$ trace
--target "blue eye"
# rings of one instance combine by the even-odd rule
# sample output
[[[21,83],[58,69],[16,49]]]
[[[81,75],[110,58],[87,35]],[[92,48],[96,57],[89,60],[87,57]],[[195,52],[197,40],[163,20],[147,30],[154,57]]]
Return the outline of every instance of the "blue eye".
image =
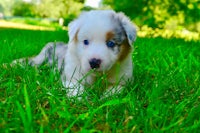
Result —
[[[89,45],[89,41],[87,40],[85,40],[83,41],[84,45]]]
[[[116,44],[112,41],[108,41],[106,44],[108,47],[113,48],[115,45]]]

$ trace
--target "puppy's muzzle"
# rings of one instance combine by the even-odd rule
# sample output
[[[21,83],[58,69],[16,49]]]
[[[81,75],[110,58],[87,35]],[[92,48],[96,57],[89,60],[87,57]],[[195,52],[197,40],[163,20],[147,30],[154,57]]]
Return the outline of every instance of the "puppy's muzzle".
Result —
[[[100,59],[92,58],[89,62],[90,66],[92,69],[99,68],[101,63],[101,60]]]

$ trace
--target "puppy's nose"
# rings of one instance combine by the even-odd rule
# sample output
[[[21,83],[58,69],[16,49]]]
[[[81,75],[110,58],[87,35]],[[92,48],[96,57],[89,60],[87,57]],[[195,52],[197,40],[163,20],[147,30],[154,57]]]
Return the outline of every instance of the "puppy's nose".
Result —
[[[90,66],[92,69],[99,68],[101,63],[101,60],[100,59],[92,58],[89,62]]]

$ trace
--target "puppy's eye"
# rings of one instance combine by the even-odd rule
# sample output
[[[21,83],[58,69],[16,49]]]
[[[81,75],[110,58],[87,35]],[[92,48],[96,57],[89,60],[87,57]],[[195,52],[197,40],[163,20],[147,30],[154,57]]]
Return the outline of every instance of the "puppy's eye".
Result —
[[[89,41],[87,40],[85,40],[83,41],[84,45],[89,45]]]
[[[115,45],[116,44],[112,41],[108,41],[106,44],[109,48],[113,48]]]

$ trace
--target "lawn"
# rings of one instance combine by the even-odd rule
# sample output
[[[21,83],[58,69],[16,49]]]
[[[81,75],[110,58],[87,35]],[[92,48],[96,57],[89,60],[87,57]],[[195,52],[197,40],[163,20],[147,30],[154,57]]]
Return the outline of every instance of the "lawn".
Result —
[[[81,132],[140,132],[189,132],[194,133],[200,131],[200,41],[185,41],[180,39],[148,38],[138,38],[134,46],[133,58],[134,64],[134,82],[127,83],[126,90],[122,94],[103,100],[99,100],[98,91],[98,84],[95,90],[87,90],[88,99],[84,99],[81,101],[74,99],[73,100],[66,97],[66,93],[59,79],[59,74],[53,72],[53,69],[45,65],[38,68],[27,66],[29,65],[11,67],[5,64],[10,63],[13,59],[30,56],[37,54],[45,44],[50,41],[68,41],[67,32],[62,30],[52,31],[25,30],[1,28],[0,31],[0,119],[0,132],[41,132],[56,132],[63,133],[80,131]]]

